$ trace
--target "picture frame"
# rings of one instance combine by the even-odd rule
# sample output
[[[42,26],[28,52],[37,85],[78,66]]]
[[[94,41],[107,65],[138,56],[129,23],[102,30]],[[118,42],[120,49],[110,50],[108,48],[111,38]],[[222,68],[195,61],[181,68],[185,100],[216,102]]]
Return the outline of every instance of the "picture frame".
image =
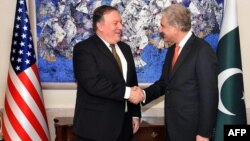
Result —
[[[37,32],[38,66],[40,74],[42,87],[44,89],[76,89],[77,85],[74,78],[72,59],[74,45],[79,42],[86,39],[93,34],[92,29],[92,15],[95,8],[101,5],[111,5],[118,8],[122,16],[124,28],[122,40],[130,45],[134,58],[139,85],[145,87],[159,79],[168,48],[167,43],[166,45],[158,32],[162,9],[169,5],[177,2],[170,0],[153,0],[149,2],[142,0],[139,2],[136,0],[125,1],[107,0],[73,1],[67,0],[62,1],[50,0],[36,0],[36,12],[37,22],[36,24]],[[197,0],[193,1],[183,1],[178,2],[189,8],[192,14],[192,32],[198,36],[205,39],[212,47],[216,52],[222,18],[223,4],[223,0],[209,1],[201,1]]]

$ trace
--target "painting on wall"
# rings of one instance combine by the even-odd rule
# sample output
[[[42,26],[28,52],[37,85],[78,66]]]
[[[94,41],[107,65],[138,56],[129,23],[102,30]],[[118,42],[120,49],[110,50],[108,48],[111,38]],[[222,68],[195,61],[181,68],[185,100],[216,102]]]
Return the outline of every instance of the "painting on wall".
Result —
[[[216,50],[223,13],[223,0],[212,0],[210,1],[204,0],[126,0],[36,0],[37,30],[38,60],[38,65],[42,84],[50,83],[54,84],[73,83],[75,82],[72,64],[73,48],[79,42],[86,39],[93,34],[92,29],[92,15],[95,8],[101,5],[111,5],[118,8],[122,17],[124,27],[122,40],[130,45],[134,58],[139,83],[144,84],[152,83],[157,80],[160,76],[168,45],[164,43],[164,42],[159,35],[159,27],[161,12],[163,8],[175,3],[179,3],[189,8],[192,14],[192,31],[198,36],[204,39]]]

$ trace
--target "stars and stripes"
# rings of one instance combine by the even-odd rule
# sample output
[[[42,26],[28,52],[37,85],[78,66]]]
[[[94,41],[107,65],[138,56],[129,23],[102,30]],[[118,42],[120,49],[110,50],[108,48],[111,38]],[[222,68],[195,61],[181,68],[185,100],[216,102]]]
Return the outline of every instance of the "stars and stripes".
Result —
[[[47,119],[43,101],[42,91],[41,90],[38,69],[36,63],[36,58],[29,21],[26,4],[25,0],[18,0],[17,2],[15,18],[12,41],[10,57],[10,64],[7,79],[7,86],[4,106],[3,123],[3,128],[4,140],[8,141],[11,140],[23,140],[27,141],[32,140],[42,140],[44,141],[49,140],[49,133]]]

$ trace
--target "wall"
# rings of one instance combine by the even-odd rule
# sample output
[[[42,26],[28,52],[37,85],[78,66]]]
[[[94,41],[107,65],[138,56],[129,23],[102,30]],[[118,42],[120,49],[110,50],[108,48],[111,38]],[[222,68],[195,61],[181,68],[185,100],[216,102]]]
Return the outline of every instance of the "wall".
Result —
[[[0,109],[3,108],[5,91],[6,87],[7,73],[9,65],[9,56],[11,44],[13,26],[14,22],[14,16],[15,12],[16,0],[0,0],[0,17],[1,21],[0,25],[0,47],[1,51],[0,60],[0,66],[1,70],[0,75]],[[248,116],[248,123],[250,123],[250,87],[246,87],[250,85],[250,41],[249,43],[250,30],[249,26],[250,24],[250,20],[247,13],[250,12],[249,8],[250,4],[250,0],[239,0],[238,3],[238,14],[240,31],[241,47],[243,63],[243,73],[245,89],[245,98]],[[43,90],[45,106],[47,110],[47,114],[49,122],[49,126],[51,134],[52,139],[54,139],[54,135],[53,118],[56,116],[73,116],[73,110],[75,102],[75,96],[76,90],[53,90],[45,89]],[[147,106],[143,110],[143,115],[146,116],[154,115],[159,116],[163,116],[163,98],[159,98],[159,99]]]

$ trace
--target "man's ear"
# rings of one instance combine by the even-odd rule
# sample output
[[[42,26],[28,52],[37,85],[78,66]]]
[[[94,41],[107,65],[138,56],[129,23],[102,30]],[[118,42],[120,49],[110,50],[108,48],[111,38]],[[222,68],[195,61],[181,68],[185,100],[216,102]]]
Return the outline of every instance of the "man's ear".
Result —
[[[180,30],[179,26],[175,25],[174,24],[173,29],[174,33],[177,34],[179,34],[177,33],[181,31]]]
[[[99,22],[97,22],[96,25],[98,30],[102,31],[103,29],[103,23]]]

